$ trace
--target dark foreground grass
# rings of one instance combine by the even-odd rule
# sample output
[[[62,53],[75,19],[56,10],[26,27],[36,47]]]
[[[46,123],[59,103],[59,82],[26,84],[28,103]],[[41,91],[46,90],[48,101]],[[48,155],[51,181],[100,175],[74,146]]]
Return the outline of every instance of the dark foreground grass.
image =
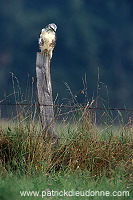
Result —
[[[41,128],[34,122],[23,122],[15,124],[15,126],[8,126],[4,128],[1,127],[0,148],[0,164],[1,176],[0,180],[1,184],[0,189],[0,200],[15,200],[24,199],[28,200],[33,199],[51,199],[55,200],[76,199],[96,199],[94,200],[104,199],[115,200],[120,199],[124,200],[127,199],[132,200],[133,198],[132,188],[133,168],[133,153],[133,140],[132,129],[130,130],[126,127],[122,127],[116,131],[114,128],[106,127],[102,130],[99,130],[87,117],[82,116],[72,128],[68,126],[65,132],[63,131],[60,136],[58,148],[52,148],[51,143],[43,140]],[[71,191],[73,193],[69,193],[69,197],[67,196],[68,192],[65,196],[60,196],[56,195],[50,196],[52,191]],[[39,196],[34,197],[34,193],[31,194],[20,194],[20,191],[35,191],[39,192]],[[82,196],[85,191],[86,197],[74,196],[75,191],[80,192]],[[113,196],[113,191],[116,191],[116,196]],[[50,195],[47,197],[45,196],[46,192]],[[98,193],[101,191],[105,193]]]

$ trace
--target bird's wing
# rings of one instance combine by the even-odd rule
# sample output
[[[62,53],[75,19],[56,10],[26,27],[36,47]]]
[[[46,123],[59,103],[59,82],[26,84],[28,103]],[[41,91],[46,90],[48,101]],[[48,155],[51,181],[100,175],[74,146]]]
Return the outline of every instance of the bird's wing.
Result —
[[[44,41],[43,38],[40,37],[38,43],[39,41],[39,46],[43,46],[44,45]]]
[[[40,33],[38,42],[39,44],[39,46],[43,46],[44,45],[44,41],[42,37],[42,33],[45,31],[45,28],[43,28]]]

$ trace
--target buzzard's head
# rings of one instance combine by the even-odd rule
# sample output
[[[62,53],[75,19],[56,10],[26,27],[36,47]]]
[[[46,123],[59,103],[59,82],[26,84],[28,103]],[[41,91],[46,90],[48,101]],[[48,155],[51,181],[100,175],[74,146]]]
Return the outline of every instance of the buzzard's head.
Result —
[[[50,23],[52,24],[47,25],[45,29],[54,31],[55,33],[57,29],[57,27],[54,23]]]

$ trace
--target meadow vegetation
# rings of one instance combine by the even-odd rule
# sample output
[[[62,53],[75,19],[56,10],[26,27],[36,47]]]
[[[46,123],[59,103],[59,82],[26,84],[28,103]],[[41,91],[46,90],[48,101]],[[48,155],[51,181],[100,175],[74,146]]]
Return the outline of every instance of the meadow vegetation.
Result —
[[[48,190],[64,190],[62,189],[71,190],[87,190],[89,189],[94,190],[122,191],[128,190],[130,193],[130,197],[113,197],[116,199],[131,199],[132,193],[133,159],[132,155],[133,141],[133,131],[132,127],[128,125],[110,126],[108,125],[100,127],[92,120],[89,110],[85,109],[77,113],[78,116],[74,115],[72,124],[66,120],[63,124],[59,121],[57,129],[59,136],[59,143],[57,147],[53,147],[49,141],[44,141],[43,136],[43,131],[40,124],[35,119],[19,117],[15,122],[7,122],[1,123],[0,132],[0,164],[1,176],[0,180],[1,184],[0,191],[1,199],[5,200],[10,199],[42,199],[41,197],[21,197],[19,192],[25,190],[33,190],[37,191]],[[45,197],[44,199],[80,199],[80,197],[65,197],[61,198],[57,197]],[[94,199],[105,199],[108,197],[91,197]],[[112,196],[107,198],[113,200]],[[84,199],[89,199],[89,197],[84,197]]]

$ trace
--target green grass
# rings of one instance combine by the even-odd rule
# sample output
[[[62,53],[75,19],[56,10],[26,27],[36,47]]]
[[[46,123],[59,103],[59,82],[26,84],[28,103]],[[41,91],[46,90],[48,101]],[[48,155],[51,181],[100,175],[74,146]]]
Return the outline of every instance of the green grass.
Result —
[[[115,176],[110,179],[108,179],[104,176],[100,177],[92,177],[88,171],[84,171],[78,170],[74,171],[68,170],[65,173],[61,171],[57,173],[53,172],[51,174],[47,174],[43,173],[37,175],[35,174],[31,176],[19,176],[21,177],[11,175],[5,179],[6,178],[1,178],[0,180],[1,184],[0,191],[1,196],[1,200],[19,200],[24,199],[28,200],[39,199],[55,199],[53,200],[70,199],[76,200],[79,199],[93,199],[97,200],[101,199],[118,200],[132,199],[131,187],[127,188],[127,185],[125,179],[122,175],[116,173]],[[63,197],[59,196],[47,197],[45,196],[37,197],[33,195],[31,196],[21,196],[20,191],[35,191],[39,192],[40,195],[42,195],[42,191],[53,191],[51,190],[56,191],[81,191],[82,193],[86,191],[109,191],[111,196],[114,190],[115,191],[121,191],[117,194],[122,196],[114,196],[116,197],[110,196],[106,197],[106,196],[102,197],[94,196],[88,197],[90,196],[82,197],[77,196],[67,197],[68,196]],[[123,191],[129,191],[130,196],[124,196]],[[85,193],[88,195],[94,195],[94,193]]]
[[[103,199],[115,200],[120,199],[124,200],[126,199],[133,200],[133,194],[132,180],[133,176],[133,153],[132,149],[133,141],[132,127],[124,126],[119,127],[111,126],[98,127],[91,121],[88,115],[80,115],[79,119],[76,118],[76,122],[72,124],[68,123],[60,126],[58,123],[59,143],[58,147],[53,148],[50,142],[43,141],[41,126],[33,121],[23,120],[16,123],[9,123],[7,122],[0,126],[0,168],[1,172],[0,183],[0,200],[15,200],[24,199],[28,200],[33,199],[51,199],[55,200],[76,199],[92,199],[96,200]],[[62,197],[57,196],[51,197],[47,197],[21,196],[19,191],[41,191],[45,192],[50,190],[59,191],[65,190],[68,191],[89,191],[87,190],[96,191],[109,191],[111,195],[113,191],[120,191],[118,194],[122,196],[100,196],[102,197],[95,196],[77,197],[79,196],[66,197],[68,196]],[[123,196],[122,191],[130,191],[130,196],[128,197]]]

